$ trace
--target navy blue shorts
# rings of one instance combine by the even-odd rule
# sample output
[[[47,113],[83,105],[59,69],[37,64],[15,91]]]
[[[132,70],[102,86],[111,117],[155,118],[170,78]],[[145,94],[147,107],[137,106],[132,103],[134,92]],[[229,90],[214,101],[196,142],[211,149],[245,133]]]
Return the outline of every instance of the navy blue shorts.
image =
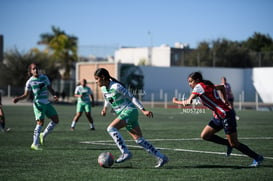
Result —
[[[235,132],[237,132],[237,125],[236,121],[235,114],[234,110],[232,110],[226,113],[226,117],[224,119],[220,119],[212,118],[208,125],[218,131],[222,129],[224,129],[225,134],[231,134]]]

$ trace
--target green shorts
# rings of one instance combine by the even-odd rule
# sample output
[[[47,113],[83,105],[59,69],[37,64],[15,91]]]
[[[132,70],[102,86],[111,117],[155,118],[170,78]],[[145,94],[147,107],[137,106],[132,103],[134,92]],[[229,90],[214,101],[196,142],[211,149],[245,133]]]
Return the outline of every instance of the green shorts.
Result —
[[[54,107],[50,103],[48,104],[34,103],[33,106],[35,118],[37,120],[41,120],[45,119],[45,115],[46,116],[49,118],[51,118],[53,116],[57,115],[57,113]]]
[[[91,101],[90,103],[78,102],[76,107],[76,111],[79,112],[85,112],[83,111],[87,112],[91,112]]]
[[[136,108],[132,108],[128,107],[126,108],[119,114],[118,118],[122,120],[125,120],[127,124],[126,127],[127,130],[130,131],[134,128],[138,126],[139,126],[138,119],[138,110]]]

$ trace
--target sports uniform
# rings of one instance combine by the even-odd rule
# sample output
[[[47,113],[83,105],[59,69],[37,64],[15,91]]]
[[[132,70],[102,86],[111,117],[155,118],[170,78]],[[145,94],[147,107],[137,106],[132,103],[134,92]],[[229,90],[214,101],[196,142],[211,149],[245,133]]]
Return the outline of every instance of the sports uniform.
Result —
[[[91,89],[89,87],[85,86],[85,87],[81,85],[77,86],[74,93],[77,95],[82,95],[82,97],[78,97],[77,102],[77,112],[83,112],[83,111],[87,112],[91,112],[91,102],[90,95],[94,94],[93,93]]]
[[[199,96],[202,101],[203,104],[211,110],[212,110],[214,116],[209,123],[209,127],[210,126],[219,131],[220,129],[224,128],[224,130],[226,134],[230,134],[236,132],[236,125],[237,127],[234,111],[227,106],[222,100],[219,95],[214,85],[206,85],[205,83],[201,82],[194,87],[192,94]]]
[[[118,82],[110,81],[109,88],[107,88],[104,86],[101,87],[101,89],[105,99],[105,102],[104,107],[106,107],[110,104],[115,112],[117,113],[119,118],[122,120],[126,120],[127,125],[126,127],[128,131],[139,125],[138,120],[138,112],[137,108],[142,109],[143,109],[143,105],[125,88],[119,83]]]
[[[44,116],[50,117],[56,115],[57,115],[57,113],[55,109],[51,104],[48,98],[48,91],[47,86],[50,85],[50,82],[47,76],[43,74],[41,74],[37,77],[30,77],[26,83],[25,90],[33,92],[34,96],[33,104],[34,112],[36,120],[44,119],[46,117]]]

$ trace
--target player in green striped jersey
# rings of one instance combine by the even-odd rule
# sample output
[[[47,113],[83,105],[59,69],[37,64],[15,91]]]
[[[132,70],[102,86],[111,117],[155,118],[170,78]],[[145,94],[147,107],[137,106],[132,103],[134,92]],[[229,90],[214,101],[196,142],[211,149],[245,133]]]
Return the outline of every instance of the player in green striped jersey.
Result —
[[[101,89],[105,100],[105,104],[101,112],[102,117],[106,115],[107,107],[109,105],[111,105],[114,111],[117,113],[118,117],[111,122],[107,129],[108,133],[113,139],[120,150],[122,154],[116,161],[116,163],[120,163],[130,159],[132,155],[125,143],[125,142],[119,131],[121,128],[125,127],[136,143],[142,147],[147,151],[158,159],[158,164],[154,167],[158,168],[161,167],[168,162],[168,158],[157,149],[150,143],[143,138],[141,129],[138,122],[138,109],[140,109],[143,114],[149,118],[153,117],[153,113],[151,111],[145,110],[144,106],[124,87],[122,83],[118,81],[114,78],[110,76],[108,71],[104,68],[100,68],[96,70],[94,76],[97,84]]]
[[[39,147],[40,143],[42,145],[46,136],[53,130],[55,126],[59,121],[58,115],[55,109],[52,105],[49,100],[49,96],[48,92],[50,92],[53,96],[56,101],[58,98],[55,93],[55,92],[51,86],[50,82],[47,76],[43,74],[40,74],[39,71],[38,66],[34,63],[33,63],[29,65],[28,72],[30,78],[27,80],[24,93],[20,96],[14,98],[12,102],[16,103],[21,100],[27,98],[30,94],[30,92],[32,92],[34,96],[33,103],[34,115],[35,113],[36,126],[34,130],[33,138],[33,142],[31,146],[31,149],[36,150],[41,150],[43,149]],[[46,116],[51,119],[51,120],[43,132],[41,133],[43,125],[44,125],[45,116]]]

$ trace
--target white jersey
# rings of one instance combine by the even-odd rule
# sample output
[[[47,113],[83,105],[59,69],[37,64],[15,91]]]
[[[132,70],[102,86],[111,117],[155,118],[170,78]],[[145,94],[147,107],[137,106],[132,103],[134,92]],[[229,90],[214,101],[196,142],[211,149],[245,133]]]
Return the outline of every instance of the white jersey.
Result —
[[[120,114],[124,108],[129,107],[134,108],[138,107],[139,109],[143,109],[143,105],[124,87],[119,83],[118,82],[110,81],[108,89],[106,86],[102,86],[101,88],[105,101],[104,107],[106,107],[110,103],[114,111],[118,114]]]
[[[80,85],[75,88],[75,92],[73,92],[77,95],[82,95],[82,97],[80,98],[78,98],[78,102],[90,103],[91,102],[90,97],[90,95],[94,94],[93,93],[91,89],[92,88],[86,87],[88,86],[82,87],[84,86]]]
[[[30,91],[32,91],[34,95],[34,99],[33,102],[41,103],[46,104],[50,103],[48,97],[48,91],[47,86],[51,85],[50,84],[50,82],[47,76],[43,74],[40,74],[37,78],[35,77],[30,77],[26,83],[25,90]]]

